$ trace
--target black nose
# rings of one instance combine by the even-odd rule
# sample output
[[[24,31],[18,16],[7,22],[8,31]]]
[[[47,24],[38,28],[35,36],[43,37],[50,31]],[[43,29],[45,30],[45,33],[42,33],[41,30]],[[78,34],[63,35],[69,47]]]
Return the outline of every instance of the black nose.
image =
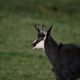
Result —
[[[36,47],[35,46],[34,42],[32,45],[31,43],[32,47]]]

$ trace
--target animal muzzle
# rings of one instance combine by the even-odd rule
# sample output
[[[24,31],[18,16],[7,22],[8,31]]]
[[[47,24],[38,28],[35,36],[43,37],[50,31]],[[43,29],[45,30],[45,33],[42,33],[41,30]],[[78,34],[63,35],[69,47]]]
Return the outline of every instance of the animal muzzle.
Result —
[[[33,42],[32,45],[33,48],[41,41],[37,40]]]
[[[34,43],[32,43],[32,47],[35,47],[37,45]]]

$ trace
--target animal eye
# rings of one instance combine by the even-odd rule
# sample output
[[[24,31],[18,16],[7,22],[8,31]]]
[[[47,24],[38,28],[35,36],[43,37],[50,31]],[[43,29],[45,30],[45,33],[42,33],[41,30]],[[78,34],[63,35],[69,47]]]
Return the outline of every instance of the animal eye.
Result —
[[[43,40],[43,37],[39,37],[38,39],[39,41]]]
[[[38,34],[38,39],[39,41],[44,39],[45,35],[43,34]]]
[[[46,36],[44,35],[43,33],[42,37]]]

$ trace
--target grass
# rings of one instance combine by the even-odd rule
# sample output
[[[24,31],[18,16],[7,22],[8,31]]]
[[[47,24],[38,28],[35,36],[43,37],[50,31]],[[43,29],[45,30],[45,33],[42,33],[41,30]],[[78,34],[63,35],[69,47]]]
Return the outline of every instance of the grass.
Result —
[[[1,60],[0,65],[0,80],[35,80],[40,79],[47,80],[45,79],[50,79],[54,78],[50,75],[52,75],[49,69],[50,66],[46,66],[49,64],[46,62],[46,60],[45,56],[40,55],[42,54],[37,54],[37,55],[29,53],[30,52],[26,53],[22,53],[14,52],[8,53],[10,52],[4,53],[6,52],[0,52],[0,62]],[[44,66],[45,67],[42,66],[43,64]]]
[[[33,50],[31,46],[31,43],[35,40],[36,36],[36,32],[33,26],[34,26],[35,23],[39,23],[44,24],[48,27],[52,24],[53,24],[52,36],[54,37],[57,42],[78,44],[79,46],[80,42],[80,6],[79,4],[80,2],[76,0],[72,1],[72,0],[51,0],[51,3],[50,0],[12,0],[0,0],[0,80],[42,80],[55,80],[55,73],[54,75],[51,71],[52,67],[50,63],[45,55],[42,50]]]

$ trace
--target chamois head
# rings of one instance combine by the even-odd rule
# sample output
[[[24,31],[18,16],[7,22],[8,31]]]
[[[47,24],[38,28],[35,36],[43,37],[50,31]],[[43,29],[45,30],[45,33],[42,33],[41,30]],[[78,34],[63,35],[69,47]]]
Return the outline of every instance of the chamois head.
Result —
[[[32,45],[33,49],[37,49],[42,48],[44,49],[44,44],[46,37],[48,37],[49,36],[52,29],[52,26],[47,30],[45,26],[46,25],[41,24],[43,25],[39,24],[35,24],[35,28],[37,32],[37,39],[34,41]]]

